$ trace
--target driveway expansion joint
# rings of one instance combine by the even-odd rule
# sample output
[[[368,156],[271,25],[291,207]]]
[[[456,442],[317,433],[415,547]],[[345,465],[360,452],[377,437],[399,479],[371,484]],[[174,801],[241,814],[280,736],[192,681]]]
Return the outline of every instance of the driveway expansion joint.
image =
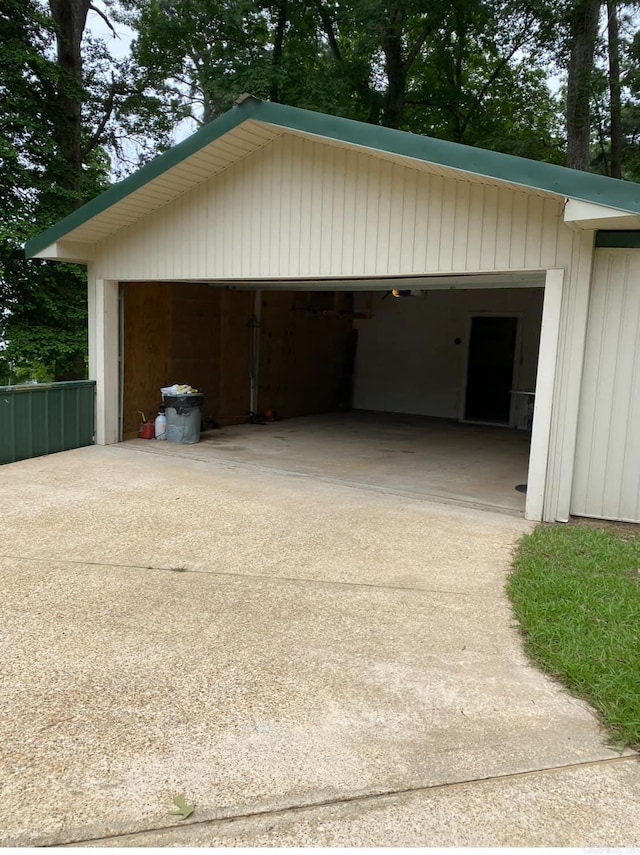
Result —
[[[210,456],[198,456],[194,454],[169,454],[163,449],[137,447],[130,450],[138,453],[155,455],[170,460],[181,459],[209,465],[215,465],[232,472],[238,469],[249,471],[253,470],[265,474],[312,481],[345,488],[392,495],[430,504],[440,505],[444,504],[519,518],[524,518],[524,512],[503,505],[486,503],[434,493],[425,493],[331,476],[316,472],[304,472],[243,460],[238,458]],[[109,448],[122,449],[125,443],[119,443]]]
[[[186,828],[231,824],[239,821],[270,817],[275,817],[329,807],[367,802],[424,793],[452,790],[462,786],[479,785],[530,778],[540,775],[549,775],[581,769],[640,761],[640,752],[632,752],[620,756],[549,767],[481,778],[475,778],[445,783],[388,790],[377,790],[340,797],[284,806],[215,817],[205,817],[201,819],[107,835],[63,841],[50,842],[31,845],[47,847],[69,847],[86,845],[102,841],[120,841],[151,833],[171,832]]]
[[[266,572],[262,574],[233,572],[228,571],[193,569],[186,567],[180,571],[181,573],[205,576],[219,576],[239,579],[258,580],[280,583],[292,582],[291,583],[331,587],[334,586],[350,588],[389,590],[438,595],[485,597],[496,598],[495,594],[480,594],[476,592],[456,591],[408,586],[346,581],[342,580],[316,579],[301,577],[278,576],[270,575]],[[164,572],[171,573],[175,572],[175,568],[138,564],[122,564],[107,562],[68,558],[16,556],[12,555],[0,554],[0,559],[7,560],[38,563],[57,564],[69,564],[85,566]]]

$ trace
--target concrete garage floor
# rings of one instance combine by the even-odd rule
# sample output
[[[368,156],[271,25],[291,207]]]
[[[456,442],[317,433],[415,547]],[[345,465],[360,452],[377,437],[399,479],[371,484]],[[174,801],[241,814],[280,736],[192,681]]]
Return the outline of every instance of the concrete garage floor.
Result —
[[[203,432],[200,443],[191,446],[138,440],[130,441],[144,450],[203,461],[214,460],[316,476],[331,482],[382,488],[389,491],[480,507],[488,507],[514,513],[524,513],[525,497],[514,488],[527,481],[530,436],[525,432],[490,426],[468,425],[449,420],[410,415],[354,411],[282,420],[264,425],[241,425]]]
[[[87,448],[0,467],[0,598],[0,845],[89,844],[96,846],[640,846],[640,766],[637,755],[610,750],[591,711],[528,664],[503,589],[513,545],[531,526],[521,518],[262,469],[155,454],[125,445]],[[169,814],[180,792],[197,810],[184,824]]]

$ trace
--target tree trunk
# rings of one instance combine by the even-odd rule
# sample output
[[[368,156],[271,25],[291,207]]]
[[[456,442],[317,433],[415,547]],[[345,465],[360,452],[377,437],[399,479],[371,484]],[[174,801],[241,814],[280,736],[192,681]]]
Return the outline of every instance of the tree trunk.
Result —
[[[568,74],[566,115],[567,133],[567,148],[566,165],[572,168],[587,171],[589,164],[590,123],[590,88],[601,0],[578,0],[571,11],[570,28],[570,43],[571,47]]]
[[[91,0],[49,0],[51,15],[56,28],[57,60],[60,71],[57,95],[57,140],[64,169],[59,177],[59,183],[64,189],[72,192],[77,198],[77,206],[81,203],[80,190],[83,163],[82,158],[82,121],[81,112],[83,97],[83,85],[81,44]]]
[[[321,0],[316,0],[316,5],[323,30],[327,38],[330,50],[334,60],[341,68],[341,72],[350,82],[355,93],[367,108],[368,113],[367,122],[371,124],[379,124],[380,112],[380,103],[377,92],[372,88],[367,74],[363,75],[359,69],[355,72],[346,64],[342,55],[334,27],[334,21]]]
[[[608,24],[609,83],[610,93],[610,175],[615,178],[622,178],[622,151],[623,141],[620,73],[619,38],[619,26],[617,0],[607,0]]]
[[[288,0],[279,0],[278,7],[277,19],[272,60],[272,78],[269,97],[271,102],[280,103],[280,81],[283,54],[283,50],[286,27],[288,20]]]
[[[406,85],[407,73],[403,53],[403,16],[401,8],[397,7],[391,12],[389,23],[385,27],[381,37],[381,46],[385,56],[385,68],[387,79],[387,87],[382,125],[392,128],[399,128],[403,118],[406,93]]]
[[[464,58],[468,40],[467,31],[467,20],[463,9],[456,8],[454,15],[456,37],[453,48],[454,54],[453,83],[453,90],[450,97],[452,102],[451,106],[453,110],[452,138],[454,142],[462,143],[469,118],[463,120],[461,106],[461,96],[464,89]]]
[[[391,53],[386,53],[386,69],[388,82],[383,113],[383,125],[390,128],[399,128],[403,120],[406,91],[406,74],[404,70],[402,56],[394,49]]]

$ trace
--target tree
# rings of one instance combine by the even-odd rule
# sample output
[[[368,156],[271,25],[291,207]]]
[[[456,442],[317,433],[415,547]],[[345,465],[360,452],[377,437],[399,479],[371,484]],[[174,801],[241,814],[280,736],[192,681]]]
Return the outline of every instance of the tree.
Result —
[[[640,181],[640,32],[636,32],[628,45],[622,57],[626,95],[622,104],[621,115],[623,142],[623,176],[629,180]]]
[[[140,150],[143,159],[152,147],[151,130],[162,143],[168,139],[166,123],[145,121],[155,105],[132,81],[128,62],[111,62],[103,42],[85,37],[87,15],[95,8],[86,0],[50,0],[51,13],[37,0],[4,0],[0,18],[0,38],[4,47],[0,61],[1,189],[4,215],[0,225],[0,340],[5,359],[43,379],[72,379],[85,376],[87,343],[86,302],[86,278],[83,268],[24,259],[22,244],[107,187],[110,165],[109,152],[119,153],[128,141],[145,140]]]
[[[411,130],[459,142],[555,162],[562,158],[562,142],[558,120],[558,106],[547,85],[543,61],[553,42],[552,19],[546,7],[535,4],[523,5],[498,1],[474,5],[461,2],[449,8],[443,27],[429,42],[427,53],[417,68],[407,96],[406,121]]]
[[[623,133],[622,126],[622,110],[620,64],[619,23],[618,16],[618,0],[607,0],[607,16],[609,83],[610,107],[610,138],[611,142],[610,175],[615,178],[622,178]]]
[[[83,81],[82,39],[90,6],[90,0],[49,0],[50,13],[56,36],[56,52],[58,71],[58,84],[56,92],[56,115],[55,130],[59,156],[57,160],[61,167],[57,180],[60,185],[75,195],[75,206],[81,204],[81,191],[83,160],[82,139],[82,105],[84,100]]]
[[[188,118],[199,124],[210,120],[231,106],[234,98],[243,91],[242,86],[264,90],[266,82],[265,48],[269,35],[268,22],[249,0],[205,2],[201,0],[124,0],[125,21],[137,27],[138,36],[133,48],[139,84],[154,87],[161,94],[166,113],[175,123]]]
[[[590,162],[591,118],[590,104],[595,50],[601,0],[575,0],[569,9],[568,17],[569,51],[566,106],[566,124],[567,142],[566,165],[574,169],[587,170]]]
[[[0,341],[4,342],[4,360],[19,364],[48,365],[44,373],[51,379],[58,373],[64,375],[77,355],[83,351],[84,328],[76,323],[78,276],[58,269],[49,269],[43,261],[27,266],[22,249],[22,244],[38,230],[37,222],[52,221],[70,199],[52,183],[51,165],[57,158],[55,142],[56,96],[59,79],[58,66],[47,54],[53,35],[52,24],[34,1],[5,0],[0,17],[0,39],[3,45],[0,63],[0,195],[3,211],[0,227]],[[54,293],[62,288],[60,311],[53,317],[49,311]],[[33,311],[33,292],[42,289],[42,305]]]
[[[56,25],[37,1],[20,2],[6,0],[0,20],[2,44],[7,46],[0,71],[0,111],[3,133],[2,194],[6,212],[0,236],[0,285],[3,310],[0,319],[0,338],[3,342],[4,358],[19,368],[30,366],[31,373],[45,379],[67,379],[84,376],[86,347],[86,287],[83,272],[72,266],[51,266],[41,261],[25,262],[22,244],[77,206],[82,201],[81,184],[90,196],[103,186],[107,163],[94,157],[91,168],[78,170],[76,155],[60,114],[63,104],[71,101],[71,88],[63,66],[51,55]]]
[[[640,154],[638,150],[640,129],[640,35],[637,31],[637,15],[633,5],[608,0],[605,14],[602,8],[599,21],[599,34],[596,40],[590,78],[590,113],[588,133],[588,169],[608,176],[630,180],[640,180],[639,162]]]
[[[552,44],[552,17],[546,0],[528,0],[519,4],[512,0],[430,0],[309,0],[260,2],[220,0],[122,0],[137,36],[133,52],[142,78],[164,93],[176,119],[188,114],[198,122],[207,121],[227,109],[242,92],[374,123],[445,136],[456,140],[473,139],[485,110],[493,114],[484,139],[506,138],[496,127],[501,118],[512,127],[511,113],[524,107],[523,90],[544,106],[543,120],[536,122],[536,131],[556,108],[543,83],[540,46]],[[542,134],[549,144],[529,147],[557,159],[554,128]],[[496,89],[501,89],[502,112],[495,99]]]

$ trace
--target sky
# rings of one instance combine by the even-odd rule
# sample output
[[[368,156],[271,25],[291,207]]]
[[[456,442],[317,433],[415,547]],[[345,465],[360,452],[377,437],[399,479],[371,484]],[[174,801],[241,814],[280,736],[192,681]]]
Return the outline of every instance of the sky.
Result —
[[[115,30],[119,38],[115,38],[111,30],[100,16],[90,9],[87,21],[87,29],[94,35],[103,39],[112,55],[117,58],[122,58],[128,55],[131,41],[134,34],[132,30],[123,24],[112,21]]]
[[[134,31],[125,25],[110,19],[117,34],[117,38],[99,14],[90,10],[88,15],[86,29],[95,36],[103,39],[111,55],[117,59],[125,58],[129,54],[131,42],[135,35]],[[172,134],[173,144],[178,143],[192,134],[196,128],[193,123],[187,120],[178,124],[174,129]],[[132,160],[135,159],[135,146],[131,151]],[[100,4],[100,8],[104,8],[104,4]]]

